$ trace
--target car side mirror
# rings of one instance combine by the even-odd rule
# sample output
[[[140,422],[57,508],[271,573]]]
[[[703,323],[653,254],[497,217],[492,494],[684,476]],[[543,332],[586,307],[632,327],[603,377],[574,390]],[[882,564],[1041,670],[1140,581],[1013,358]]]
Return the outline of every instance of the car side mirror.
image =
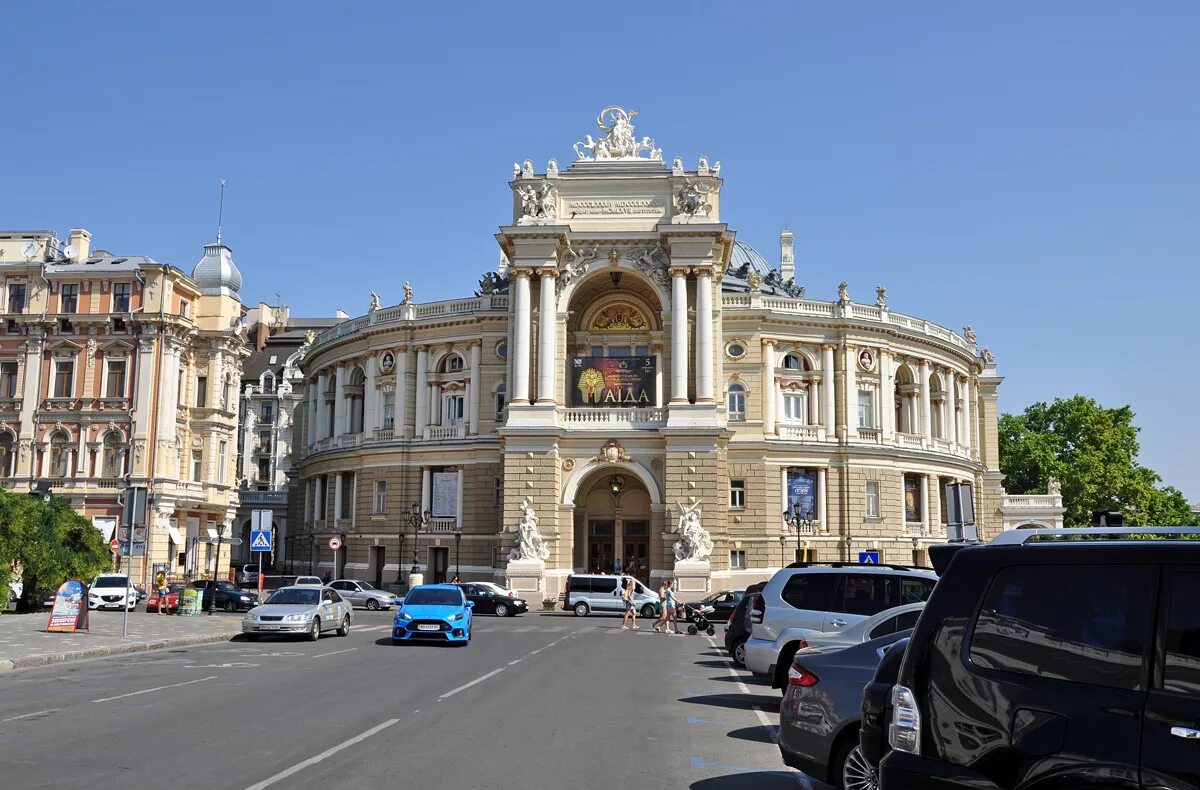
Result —
[[[475,603],[471,601],[467,601],[465,605],[467,609],[473,609]]]

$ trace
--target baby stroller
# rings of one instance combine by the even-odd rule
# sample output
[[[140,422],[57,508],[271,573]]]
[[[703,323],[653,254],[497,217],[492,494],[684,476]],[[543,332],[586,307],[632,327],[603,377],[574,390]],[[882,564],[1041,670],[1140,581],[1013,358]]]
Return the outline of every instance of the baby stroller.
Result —
[[[695,635],[703,630],[707,635],[712,636],[715,634],[715,628],[708,619],[707,615],[711,614],[714,610],[713,606],[705,605],[695,606],[684,604],[685,614],[689,617],[691,621],[687,627],[687,631],[689,635]]]

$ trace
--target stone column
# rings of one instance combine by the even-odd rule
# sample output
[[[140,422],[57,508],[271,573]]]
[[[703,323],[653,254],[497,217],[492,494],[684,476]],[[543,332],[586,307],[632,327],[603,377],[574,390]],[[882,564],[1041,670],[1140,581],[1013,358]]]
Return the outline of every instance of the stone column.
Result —
[[[431,509],[431,471],[429,467],[423,467],[421,471],[422,476],[421,481],[421,514]]]
[[[511,391],[511,402],[521,404],[529,403],[530,358],[531,348],[530,270],[524,269],[512,269],[512,276],[515,287],[515,310],[513,332],[513,379]]]
[[[880,414],[879,425],[881,429],[882,437],[885,441],[891,441],[897,428],[895,424],[895,387],[891,353],[885,350],[881,350],[879,356],[880,382]]]
[[[824,410],[824,425],[827,439],[835,436],[835,380],[833,346],[826,344],[822,344],[822,403]]]
[[[775,421],[776,390],[774,368],[775,370],[775,339],[762,339],[762,355],[763,359],[762,372],[762,379],[760,389],[763,414],[763,432],[767,435],[775,435],[776,430]]]
[[[465,467],[460,466],[458,470],[458,474],[456,496],[456,523],[457,529],[461,531],[464,526],[463,504],[464,500],[464,489]]]
[[[345,364],[339,364],[335,370],[334,430],[334,436],[339,436],[348,431],[345,390],[346,380],[346,368]]]
[[[394,436],[404,438],[412,438],[412,427],[408,420],[408,402],[409,394],[408,375],[410,367],[410,349],[402,347],[397,350],[399,369],[396,375],[395,392]]]
[[[975,410],[974,405],[974,387],[969,375],[963,379],[963,430],[962,443],[967,449],[967,457],[974,457],[974,441],[973,422]]]
[[[469,354],[470,376],[468,387],[468,398],[469,432],[473,435],[478,433],[480,411],[481,341],[475,339],[471,344]]]
[[[323,522],[325,514],[324,505],[324,491],[323,478],[319,476],[314,479],[312,512],[313,510],[313,525]]]
[[[661,344],[652,344],[651,348],[655,362],[655,407],[661,408],[663,405],[663,367],[662,348]]]
[[[556,273],[552,270],[543,270],[540,275],[539,332],[538,388],[537,403],[553,405],[555,403],[556,339],[557,312],[555,283]]]
[[[71,476],[78,477],[84,477],[88,476],[86,444],[88,426],[85,422],[80,424],[78,447],[75,460],[74,471]]]
[[[323,371],[318,374],[316,399],[317,403],[316,411],[317,419],[317,439],[325,438],[328,424],[327,410],[329,407],[325,399],[325,394],[328,384],[328,371]]]
[[[343,511],[343,498],[344,494],[343,487],[343,473],[334,473],[334,503],[333,522],[336,527]]]
[[[844,399],[846,434],[846,439],[857,438],[857,429],[858,425],[857,412],[858,389],[856,375],[857,360],[855,347],[847,344],[844,350]]]
[[[303,517],[305,522],[311,523],[312,495],[312,480],[307,478],[304,482],[304,513]]]
[[[805,416],[806,424],[814,426],[821,424],[820,413],[820,404],[819,383],[810,378],[806,383],[806,390],[808,394],[808,412]]]
[[[923,535],[929,535],[931,531],[930,506],[930,495],[929,474],[923,474],[921,480],[921,527]]]
[[[697,402],[714,402],[713,356],[712,269],[700,267],[697,271],[696,288],[697,298],[696,315]]]
[[[308,420],[307,430],[308,436],[308,444],[312,446],[318,439],[317,430],[320,418],[318,405],[319,385],[319,378],[312,378],[307,381],[308,393],[308,412],[307,416]]]
[[[931,411],[930,382],[931,363],[927,360],[921,360],[920,365],[921,430],[921,434],[927,443],[931,440],[932,434]]]
[[[827,485],[827,469],[824,467],[819,467],[817,477],[817,485],[818,515],[820,522],[822,534],[830,534],[831,522],[828,512]]]
[[[419,345],[415,347],[417,351],[416,368],[416,381],[414,389],[415,407],[415,436],[421,437],[428,422],[427,418],[428,396],[428,369],[427,346]]]
[[[955,392],[957,388],[957,376],[954,370],[947,368],[944,378],[946,382],[945,428],[946,438],[951,444],[952,452],[958,441],[958,423]]]
[[[380,400],[377,385],[377,368],[378,360],[374,354],[366,358],[364,366],[365,377],[363,399],[363,415],[362,432],[369,437],[374,436],[374,430],[381,426],[381,410],[379,406]]]
[[[687,302],[687,269],[682,267],[672,267],[669,272],[672,279],[672,384],[671,403],[688,403],[688,349]]]

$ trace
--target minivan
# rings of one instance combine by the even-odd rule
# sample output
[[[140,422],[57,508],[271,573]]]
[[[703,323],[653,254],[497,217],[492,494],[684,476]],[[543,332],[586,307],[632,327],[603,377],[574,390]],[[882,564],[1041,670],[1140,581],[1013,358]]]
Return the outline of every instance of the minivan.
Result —
[[[575,574],[568,577],[563,607],[564,611],[574,611],[576,616],[586,616],[591,613],[624,613],[623,590],[626,583],[633,577],[625,576],[582,574]],[[634,589],[633,600],[635,608],[644,617],[656,617],[660,611],[660,602],[657,593],[648,589],[639,581],[634,578]]]

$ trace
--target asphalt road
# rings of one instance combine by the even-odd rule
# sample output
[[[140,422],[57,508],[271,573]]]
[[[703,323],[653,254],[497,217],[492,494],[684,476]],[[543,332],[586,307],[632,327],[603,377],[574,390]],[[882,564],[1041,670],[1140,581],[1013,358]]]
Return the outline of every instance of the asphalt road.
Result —
[[[5,789],[73,787],[161,790],[165,786],[243,790],[266,788],[482,788],[645,787],[701,790],[803,788],[817,785],[783,766],[773,741],[779,695],[736,672],[709,638],[620,631],[618,618],[529,615],[504,620],[479,615],[470,646],[390,645],[390,614],[358,611],[351,636],[310,642],[267,639],[130,655],[0,675],[0,771]]]

